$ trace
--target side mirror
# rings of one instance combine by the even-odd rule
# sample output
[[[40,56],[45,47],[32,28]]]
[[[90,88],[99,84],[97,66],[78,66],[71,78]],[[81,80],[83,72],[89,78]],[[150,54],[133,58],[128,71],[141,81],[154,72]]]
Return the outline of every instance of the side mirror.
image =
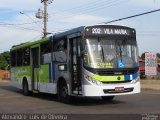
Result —
[[[80,53],[80,57],[83,57],[85,52],[86,51],[81,51]]]
[[[80,53],[80,57],[83,57],[86,51],[86,46]]]

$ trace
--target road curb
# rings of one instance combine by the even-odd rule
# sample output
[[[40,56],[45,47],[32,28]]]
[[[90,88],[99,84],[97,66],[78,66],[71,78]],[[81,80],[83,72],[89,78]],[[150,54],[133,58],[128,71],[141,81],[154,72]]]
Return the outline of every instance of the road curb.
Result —
[[[160,80],[152,79],[143,79],[145,80],[141,80],[141,90],[144,91],[160,91]]]
[[[149,88],[141,88],[142,93],[144,91],[160,91],[159,89]]]

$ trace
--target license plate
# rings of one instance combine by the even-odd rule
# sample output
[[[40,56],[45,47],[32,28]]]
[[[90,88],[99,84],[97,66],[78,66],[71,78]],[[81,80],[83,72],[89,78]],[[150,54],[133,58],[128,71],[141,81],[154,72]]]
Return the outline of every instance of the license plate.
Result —
[[[118,92],[123,92],[124,91],[124,87],[115,87],[115,91]]]

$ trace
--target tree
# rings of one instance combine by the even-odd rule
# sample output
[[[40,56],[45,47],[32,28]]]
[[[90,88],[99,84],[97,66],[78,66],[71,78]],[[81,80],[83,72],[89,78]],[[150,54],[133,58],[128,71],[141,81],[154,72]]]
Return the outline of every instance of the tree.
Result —
[[[144,52],[143,54],[142,52],[141,59],[145,59],[145,53],[149,53],[148,52]]]
[[[157,53],[157,58],[160,58],[160,53]]]
[[[10,64],[9,60],[10,56],[10,52],[6,51],[8,52],[4,52],[0,54],[0,69],[5,70],[5,69],[9,69],[9,62]]]
[[[141,59],[145,59],[145,53],[149,53],[150,52],[145,52],[141,54]],[[160,59],[160,53],[156,53],[158,59],[159,57]]]

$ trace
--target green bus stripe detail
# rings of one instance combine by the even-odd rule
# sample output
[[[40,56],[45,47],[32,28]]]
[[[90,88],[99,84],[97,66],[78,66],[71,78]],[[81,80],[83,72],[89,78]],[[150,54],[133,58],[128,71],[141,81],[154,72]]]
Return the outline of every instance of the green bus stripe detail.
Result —
[[[30,70],[31,72],[31,67],[29,66],[20,66],[22,67],[17,67],[11,68],[11,72],[13,72],[10,74],[14,75],[14,78],[12,78],[16,81],[20,81],[24,78],[22,77],[27,77],[27,81],[28,80],[32,79],[30,77],[31,75]]]
[[[27,42],[23,44],[15,46],[12,47],[11,50],[12,51],[25,48],[28,47],[38,44],[40,44],[44,42],[49,40],[49,38],[47,37],[45,38],[44,38],[40,40],[33,42]]]
[[[35,44],[37,45],[32,45],[31,48],[35,48],[40,46],[40,44]]]
[[[40,74],[39,72],[40,78],[40,82],[43,83],[49,83],[49,64],[44,64],[46,65],[41,65]]]
[[[93,75],[93,79],[103,82],[107,82],[120,81],[125,81],[125,79],[124,75],[114,76],[104,76],[96,75],[97,74]]]

